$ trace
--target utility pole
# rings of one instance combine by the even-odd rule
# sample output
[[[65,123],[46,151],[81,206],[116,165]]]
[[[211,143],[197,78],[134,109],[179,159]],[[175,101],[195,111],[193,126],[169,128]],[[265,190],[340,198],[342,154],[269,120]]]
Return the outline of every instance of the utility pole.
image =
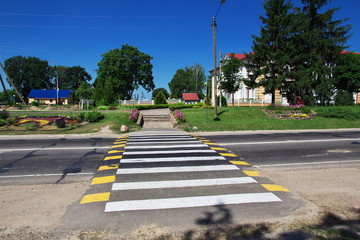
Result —
[[[216,31],[217,29],[216,18],[219,12],[222,5],[223,4],[224,4],[226,0],[221,0],[219,7],[215,15],[212,20],[212,24],[211,24],[213,31],[213,59],[214,63],[213,76],[212,82],[213,94],[214,112],[215,119],[219,118],[218,117],[217,108],[217,59],[216,40]]]
[[[14,89],[16,94],[17,94],[22,103],[22,104],[26,109],[27,105],[24,100],[23,97],[22,97],[13,83],[13,82],[9,76],[8,75],[1,62],[0,61],[0,66],[5,74],[7,78],[7,80]]]

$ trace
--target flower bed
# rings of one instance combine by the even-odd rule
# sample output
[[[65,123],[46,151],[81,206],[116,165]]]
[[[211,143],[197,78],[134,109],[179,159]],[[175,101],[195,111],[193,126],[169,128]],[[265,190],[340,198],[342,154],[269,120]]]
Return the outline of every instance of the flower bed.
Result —
[[[47,117],[29,116],[25,116],[27,117],[17,118],[14,124],[16,126],[21,126],[25,124],[35,124],[37,128],[41,128],[47,125],[52,125],[61,126],[60,128],[71,125],[74,125],[80,122],[75,118],[66,117],[62,116],[51,116]]]
[[[311,119],[315,117],[316,117],[316,113],[309,108],[303,105],[282,106],[280,105],[273,105],[260,109],[267,115],[273,118],[280,119],[295,119],[304,120]]]

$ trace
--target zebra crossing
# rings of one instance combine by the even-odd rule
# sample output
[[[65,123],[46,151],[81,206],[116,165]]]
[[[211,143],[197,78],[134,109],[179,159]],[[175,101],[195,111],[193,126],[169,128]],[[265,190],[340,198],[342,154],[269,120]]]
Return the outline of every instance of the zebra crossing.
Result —
[[[170,132],[153,132],[146,135],[142,132],[131,135],[127,138],[118,139],[113,145],[104,160],[108,164],[99,167],[99,171],[108,172],[112,171],[113,175],[98,177],[93,178],[94,185],[101,184],[111,184],[109,192],[85,195],[81,203],[104,201],[105,205],[104,212],[114,212],[187,208],[254,203],[282,202],[283,201],[268,188],[260,184],[256,178],[258,174],[254,171],[242,171],[241,167],[249,164],[243,161],[238,161],[235,155],[203,138],[192,136],[180,131],[172,131]]]

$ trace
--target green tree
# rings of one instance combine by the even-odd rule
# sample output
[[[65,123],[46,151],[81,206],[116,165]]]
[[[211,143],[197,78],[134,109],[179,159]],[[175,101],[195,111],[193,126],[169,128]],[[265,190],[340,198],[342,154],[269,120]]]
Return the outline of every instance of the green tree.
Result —
[[[167,99],[170,97],[170,96],[168,92],[165,88],[157,88],[153,90],[152,95],[152,99],[154,99],[158,94],[158,93],[162,92],[164,95],[166,100]]]
[[[97,101],[101,101],[105,104],[112,104],[118,99],[131,99],[133,92],[141,86],[148,92],[154,89],[155,86],[153,81],[152,70],[153,67],[150,61],[153,58],[144,53],[140,52],[138,48],[125,44],[127,45],[122,45],[122,49],[114,49],[102,55],[102,59],[98,64],[97,77],[94,83],[95,91],[95,98]]]
[[[91,76],[87,73],[85,69],[79,66],[68,67],[66,66],[57,66],[53,67],[55,78],[58,78],[59,89],[66,90],[74,90],[78,89],[81,83],[84,82],[89,82],[92,80]],[[56,79],[54,79],[54,84],[56,84]]]
[[[35,57],[30,57],[17,56],[7,59],[4,63],[4,67],[7,72],[9,76],[13,81],[14,84],[26,101],[28,96],[28,95],[32,89],[51,89],[53,86],[51,82],[52,72],[51,67],[46,60],[41,60]]]
[[[292,33],[293,19],[292,6],[291,2],[283,0],[265,0],[263,5],[265,10],[265,16],[261,16],[262,25],[260,31],[260,36],[253,36],[253,54],[248,54],[247,56],[248,62],[246,66],[251,74],[250,78],[247,82],[249,87],[253,87],[257,85],[264,86],[265,90],[265,93],[270,93],[272,96],[272,104],[275,104],[275,91],[278,90],[282,91],[286,81],[291,55],[291,44],[290,37]]]
[[[229,59],[227,59],[223,61],[222,70],[223,75],[220,81],[220,89],[224,90],[228,93],[232,95],[232,106],[234,106],[234,93],[237,92],[240,87],[240,83],[244,80],[240,72],[242,66],[244,66],[243,62],[232,54]]]
[[[76,89],[75,94],[76,98],[81,99],[92,99],[94,93],[94,89],[89,83],[85,82],[80,82],[80,86]]]
[[[339,59],[340,52],[345,48],[345,44],[349,37],[350,25],[343,25],[347,19],[341,20],[333,20],[333,15],[339,8],[330,9],[322,13],[321,10],[330,0],[302,0],[303,8],[297,8],[296,19],[297,17],[296,32],[292,37],[295,44],[295,53],[292,64],[291,75],[292,82],[290,88],[295,94],[304,98],[307,104],[314,104],[316,100],[322,105],[328,105],[334,93],[334,87],[335,81],[333,73]]]
[[[187,66],[184,68],[178,69],[169,84],[170,91],[171,93],[171,97],[176,98],[180,98],[182,93],[197,93],[200,97],[203,96],[203,92],[204,86],[206,80],[205,69],[199,64],[195,64],[192,66]]]
[[[155,97],[154,99],[154,103],[157,104],[167,104],[166,98],[163,92],[159,92]]]
[[[335,71],[336,85],[336,89],[338,90],[342,90],[352,94],[352,93],[360,91],[360,54],[352,53],[348,52],[350,53],[341,54],[338,64]]]

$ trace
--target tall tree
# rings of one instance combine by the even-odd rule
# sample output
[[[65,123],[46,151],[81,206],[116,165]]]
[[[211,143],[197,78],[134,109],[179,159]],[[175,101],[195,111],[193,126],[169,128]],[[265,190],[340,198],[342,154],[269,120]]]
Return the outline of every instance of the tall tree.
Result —
[[[187,66],[183,68],[177,70],[169,84],[170,91],[171,93],[171,97],[180,98],[182,93],[197,93],[201,97],[203,94],[204,85],[206,80],[205,71],[202,65],[198,64],[194,64],[193,66]]]
[[[237,92],[240,87],[240,83],[244,80],[240,72],[241,68],[244,64],[241,60],[237,58],[236,58],[233,53],[229,58],[223,61],[222,70],[223,76],[220,81],[220,89],[224,90],[228,93],[232,95],[232,106],[234,106],[234,93]]]
[[[118,99],[131,99],[133,92],[141,86],[148,92],[154,89],[155,86],[153,81],[152,70],[153,67],[150,61],[153,58],[144,53],[140,52],[138,48],[125,44],[127,45],[122,45],[122,49],[114,49],[102,55],[102,59],[98,64],[97,77],[94,84],[95,88],[95,96],[96,100],[101,101],[105,104],[109,104],[113,103]]]
[[[87,73],[85,69],[79,66],[68,67],[66,66],[57,66],[53,67],[53,69],[55,76],[55,78],[59,78],[58,79],[59,89],[66,90],[74,90],[78,89],[81,83],[84,82],[89,82],[92,80],[91,76]],[[56,84],[56,79],[55,80],[54,84]]]
[[[80,82],[80,86],[76,89],[75,94],[76,98],[81,99],[92,99],[94,93],[94,89],[89,83],[85,82]]]
[[[297,28],[297,34],[292,37],[296,45],[296,53],[292,63],[291,76],[293,80],[291,89],[292,88],[296,95],[303,96],[307,104],[314,104],[317,100],[321,105],[325,105],[329,103],[334,93],[334,87],[335,81],[333,73],[339,59],[340,52],[346,47],[344,45],[349,37],[350,25],[343,25],[347,19],[341,20],[333,20],[333,15],[339,8],[333,8],[321,13],[321,9],[331,1],[327,0],[302,0],[303,8],[297,8],[297,16],[298,21]]]
[[[291,11],[292,7],[292,3],[290,1],[282,0],[265,0],[263,5],[265,10],[265,16],[261,16],[262,25],[260,31],[260,36],[253,36],[253,54],[247,54],[248,63],[245,65],[250,73],[251,77],[247,83],[251,86],[259,85],[265,87],[265,93],[270,93],[272,97],[272,104],[275,104],[275,94],[276,90],[282,91],[287,79],[287,74],[289,70],[289,66],[291,55],[292,43],[290,39],[292,33],[293,19],[293,15]]]
[[[52,89],[51,78],[51,67],[46,60],[41,60],[35,57],[30,57],[16,56],[5,60],[4,65],[5,69],[12,80],[13,80],[14,84],[26,101],[28,96],[32,88],[33,89]]]

